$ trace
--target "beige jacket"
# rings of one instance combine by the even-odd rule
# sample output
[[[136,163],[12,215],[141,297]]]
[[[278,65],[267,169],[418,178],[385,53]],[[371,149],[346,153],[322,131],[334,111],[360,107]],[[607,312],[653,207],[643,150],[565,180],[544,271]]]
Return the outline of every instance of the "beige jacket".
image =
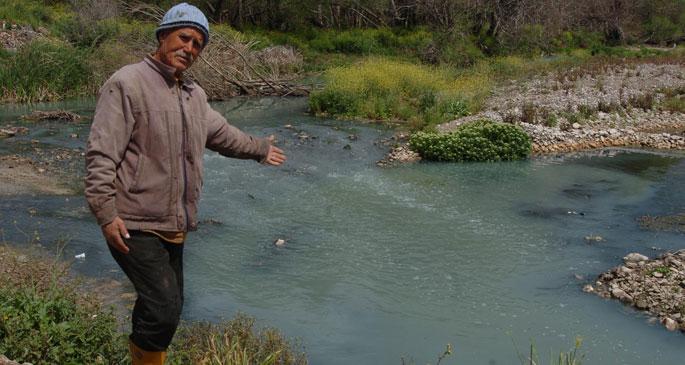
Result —
[[[101,88],[87,145],[86,160],[85,196],[100,226],[109,223],[118,215],[130,230],[188,231],[197,229],[197,207],[203,180],[203,156],[205,147],[229,157],[263,160],[269,151],[268,140],[250,136],[227,123],[226,119],[208,105],[206,93],[190,80],[179,82],[173,77],[174,69],[159,62],[148,56],[143,62],[126,66],[114,74]]]

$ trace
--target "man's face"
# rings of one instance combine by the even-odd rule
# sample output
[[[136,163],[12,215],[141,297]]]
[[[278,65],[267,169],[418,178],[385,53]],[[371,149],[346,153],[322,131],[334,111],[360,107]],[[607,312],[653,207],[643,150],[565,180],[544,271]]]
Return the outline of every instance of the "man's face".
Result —
[[[159,47],[155,56],[162,62],[172,67],[176,68],[176,73],[179,75],[191,66],[199,55],[203,47],[204,38],[201,32],[192,27],[184,27],[171,30],[160,34]]]

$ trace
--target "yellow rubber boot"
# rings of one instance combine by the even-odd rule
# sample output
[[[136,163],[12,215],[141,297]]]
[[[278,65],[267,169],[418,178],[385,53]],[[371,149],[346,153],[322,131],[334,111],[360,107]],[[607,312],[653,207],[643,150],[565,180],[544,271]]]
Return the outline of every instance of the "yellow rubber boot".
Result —
[[[162,351],[157,352],[147,351],[143,350],[137,346],[131,341],[129,341],[129,348],[131,357],[132,365],[163,365],[165,361],[166,357],[166,352]]]

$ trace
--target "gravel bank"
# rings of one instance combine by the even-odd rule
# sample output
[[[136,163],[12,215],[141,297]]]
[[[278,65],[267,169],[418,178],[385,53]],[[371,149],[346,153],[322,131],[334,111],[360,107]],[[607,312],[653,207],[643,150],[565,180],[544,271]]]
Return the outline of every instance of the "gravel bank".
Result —
[[[607,66],[599,69],[585,70],[570,70],[551,74],[528,81],[512,82],[508,85],[498,88],[487,102],[482,112],[471,116],[461,118],[438,126],[439,132],[450,132],[463,123],[485,118],[500,122],[516,123],[522,126],[533,140],[533,153],[567,152],[607,147],[629,146],[662,149],[685,149],[685,114],[662,107],[660,103],[670,97],[682,98],[685,91],[685,66],[678,64],[656,64],[649,63],[624,66]]]
[[[680,330],[685,332],[685,250],[681,250],[674,253],[667,253],[657,258],[651,260],[646,256],[636,253],[632,253],[624,257],[624,264],[601,274],[593,284],[588,284],[582,289],[586,292],[595,293],[601,297],[619,300],[625,304],[648,313],[654,321],[658,320],[670,331]]]

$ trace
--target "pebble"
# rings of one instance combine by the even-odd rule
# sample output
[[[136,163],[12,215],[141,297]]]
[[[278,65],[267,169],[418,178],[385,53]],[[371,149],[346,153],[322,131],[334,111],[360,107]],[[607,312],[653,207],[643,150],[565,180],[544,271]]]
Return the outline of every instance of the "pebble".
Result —
[[[279,239],[281,238],[274,240],[274,245],[278,247],[281,247],[285,245],[286,243],[287,242],[283,239]]]
[[[661,320],[661,323],[670,331],[675,331],[677,328],[678,330],[678,323],[674,320],[670,318],[666,317]]]

